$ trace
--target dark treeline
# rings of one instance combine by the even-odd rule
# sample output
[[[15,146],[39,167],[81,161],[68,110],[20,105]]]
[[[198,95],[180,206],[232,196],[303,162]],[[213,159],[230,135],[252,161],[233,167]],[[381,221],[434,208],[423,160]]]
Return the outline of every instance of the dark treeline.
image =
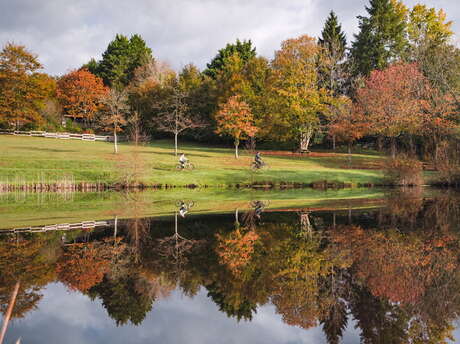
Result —
[[[363,343],[405,343],[409,342],[440,343],[450,337],[460,310],[458,294],[460,283],[458,220],[460,216],[458,194],[446,194],[425,200],[413,189],[408,192],[391,194],[380,208],[349,210],[271,212],[260,202],[251,202],[253,210],[237,211],[233,214],[189,216],[176,222],[174,217],[154,218],[135,218],[119,221],[117,227],[92,232],[68,234],[66,238],[51,233],[4,236],[0,237],[0,309],[5,313],[13,287],[21,281],[13,317],[21,317],[40,303],[40,289],[54,281],[61,281],[71,290],[100,299],[107,312],[117,325],[130,323],[140,325],[157,300],[166,297],[176,288],[188,296],[195,296],[202,287],[221,311],[234,318],[250,320],[260,306],[271,302],[286,323],[307,329],[321,324],[329,343],[338,343],[348,322],[355,318]],[[142,203],[132,208],[140,210]]]
[[[81,131],[100,131],[123,132],[135,141],[172,136],[208,143],[234,142],[236,149],[243,140],[252,149],[256,143],[269,148],[288,148],[307,152],[312,145],[334,148],[339,144],[350,148],[357,141],[367,148],[388,149],[394,159],[399,151],[407,162],[414,157],[435,163],[435,167],[443,171],[447,182],[458,174],[458,153],[460,78],[460,50],[452,43],[453,32],[444,12],[419,4],[411,8],[396,0],[370,0],[366,16],[359,16],[359,31],[348,44],[337,16],[331,11],[318,38],[305,35],[283,41],[271,60],[259,55],[250,40],[237,41],[222,48],[203,70],[190,63],[177,72],[156,58],[140,35],[124,36],[119,34],[109,44],[100,60],[93,59],[79,69],[55,78],[39,72],[42,67],[37,58],[22,46],[7,44],[0,55],[0,124],[6,128]]]

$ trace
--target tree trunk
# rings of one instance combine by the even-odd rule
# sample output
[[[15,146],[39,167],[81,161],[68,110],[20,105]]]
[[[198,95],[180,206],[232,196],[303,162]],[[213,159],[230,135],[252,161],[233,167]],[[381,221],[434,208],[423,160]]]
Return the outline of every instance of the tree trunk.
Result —
[[[351,146],[351,142],[348,142],[348,164],[349,168],[351,168],[352,156]]]
[[[383,138],[380,136],[378,136],[377,139],[377,147],[378,151],[380,151],[381,152],[383,148]]]
[[[117,134],[116,125],[114,128],[114,153],[116,154],[118,153],[117,140]]]
[[[114,246],[116,243],[117,236],[118,222],[118,218],[119,217],[115,216],[114,223]]]
[[[8,327],[8,324],[12,314],[16,300],[20,285],[20,281],[16,281],[15,287],[11,296],[9,304],[6,312],[4,316],[3,321],[2,327],[0,333],[0,344],[3,343],[4,338]]]
[[[303,130],[300,135],[300,150],[301,152],[305,151],[308,152],[309,150],[309,146],[313,131],[311,128],[307,128]]]
[[[237,159],[239,158],[238,149],[239,145],[239,141],[237,138],[235,141],[235,158]]]
[[[175,156],[177,156],[178,152],[178,134],[179,133],[175,132]]]
[[[409,138],[409,142],[411,153],[413,157],[416,157],[417,152],[416,149],[412,135],[410,135]]]
[[[336,148],[336,138],[334,134],[332,137],[332,143],[333,149],[335,152]]]
[[[391,137],[391,155],[394,160],[396,157],[396,139],[395,137]]]

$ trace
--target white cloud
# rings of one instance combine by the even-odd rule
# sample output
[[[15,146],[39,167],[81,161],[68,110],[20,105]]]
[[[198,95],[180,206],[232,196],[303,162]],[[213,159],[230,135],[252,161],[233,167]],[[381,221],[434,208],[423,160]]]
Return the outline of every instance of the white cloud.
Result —
[[[86,62],[91,57],[99,58],[109,42],[118,33],[129,35],[139,32],[153,50],[154,55],[169,62],[177,69],[191,61],[202,68],[216,54],[217,50],[236,39],[252,39],[259,53],[270,58],[274,50],[278,48],[282,40],[304,34],[315,36],[319,34],[330,9],[335,9],[350,40],[357,26],[356,16],[363,13],[367,0],[344,0],[290,0],[286,1],[264,0],[139,0],[135,1],[99,0],[74,1],[70,0],[1,0],[0,5],[0,45],[12,41],[26,45],[29,49],[38,54],[48,73],[61,74]],[[438,8],[443,7],[452,21],[460,17],[460,9],[455,0],[425,0],[427,4]],[[413,5],[418,0],[407,0],[406,4]]]

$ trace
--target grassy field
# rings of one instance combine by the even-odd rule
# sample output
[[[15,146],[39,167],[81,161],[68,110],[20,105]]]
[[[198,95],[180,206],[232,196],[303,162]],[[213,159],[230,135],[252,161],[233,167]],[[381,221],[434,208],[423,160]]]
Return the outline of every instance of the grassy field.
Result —
[[[113,144],[103,142],[88,142],[76,140],[62,140],[46,138],[6,136],[1,135],[0,140],[0,183],[17,184],[31,182],[53,183],[67,177],[77,182],[97,182],[116,183],[133,174],[139,174],[142,181],[150,185],[156,184],[181,186],[193,184],[201,186],[224,186],[260,182],[283,183],[308,183],[324,181],[349,183],[355,185],[361,183],[378,183],[382,181],[382,172],[377,169],[384,156],[373,154],[353,154],[352,166],[348,169],[346,154],[319,153],[308,156],[295,156],[286,152],[261,152],[270,168],[252,173],[249,167],[253,156],[244,152],[239,160],[234,158],[232,149],[202,146],[194,144],[184,144],[179,147],[195,165],[195,170],[177,171],[175,167],[177,160],[173,153],[173,147],[171,141],[156,141],[152,144],[138,147],[128,144],[121,144],[118,155],[113,154]]]

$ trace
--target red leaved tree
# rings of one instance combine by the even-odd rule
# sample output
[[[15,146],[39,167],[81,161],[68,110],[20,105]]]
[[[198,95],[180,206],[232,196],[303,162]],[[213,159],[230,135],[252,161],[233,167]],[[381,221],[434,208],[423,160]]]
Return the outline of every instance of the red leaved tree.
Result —
[[[219,110],[215,116],[217,127],[216,133],[220,135],[227,135],[233,137],[235,148],[235,157],[238,158],[238,149],[240,142],[242,139],[254,137],[258,129],[254,124],[254,117],[248,104],[241,100],[239,96],[231,96],[227,102],[219,105]]]
[[[87,124],[93,121],[98,110],[100,110],[103,105],[102,101],[109,91],[104,85],[102,79],[96,76],[85,69],[75,70],[65,75],[58,81],[57,96],[64,109],[65,115],[74,119],[79,118],[83,119]]]
[[[330,136],[334,137],[336,140],[346,143],[348,147],[349,163],[351,163],[351,147],[354,141],[355,141],[366,135],[370,128],[370,123],[359,107],[354,105],[349,98],[345,96],[337,98],[331,108],[333,115],[333,119],[329,125],[328,131]]]
[[[390,138],[392,156],[395,157],[396,153],[396,139],[403,133],[415,133],[421,125],[422,100],[426,83],[426,79],[419,70],[417,64],[411,63],[399,63],[390,66],[383,70],[374,70],[365,81],[365,86],[357,90],[357,100],[359,105],[368,117],[371,124],[371,131],[376,134]]]

